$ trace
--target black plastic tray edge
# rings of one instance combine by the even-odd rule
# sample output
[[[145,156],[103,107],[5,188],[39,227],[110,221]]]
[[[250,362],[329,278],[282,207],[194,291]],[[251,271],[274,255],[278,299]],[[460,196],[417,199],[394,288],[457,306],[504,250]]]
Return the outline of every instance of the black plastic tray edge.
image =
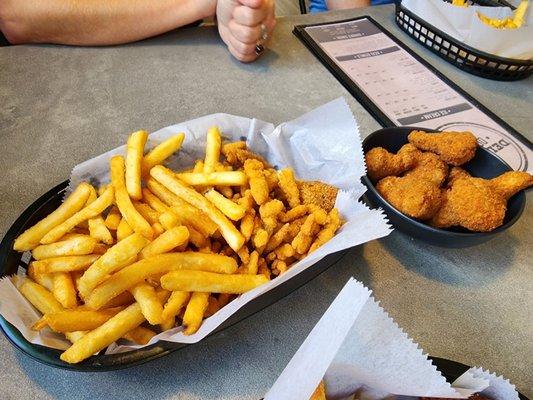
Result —
[[[81,372],[101,372],[128,368],[146,363],[174,352],[189,345],[162,341],[151,346],[123,353],[106,356],[106,360],[113,359],[113,364],[97,362],[104,356],[99,354],[81,363],[72,365],[64,362],[59,359],[61,351],[29,343],[15,327],[0,316],[0,328],[7,339],[18,351],[43,364],[62,369]],[[223,330],[232,326],[280,300],[319,275],[335,264],[346,254],[346,249],[329,255],[319,261],[288,281],[260,296],[243,307],[203,340],[205,340]],[[14,222],[0,243],[0,277],[5,276],[3,269],[10,257],[15,257],[19,264],[20,255],[11,250],[13,242],[20,232],[26,229],[30,218],[44,205],[67,187],[69,181],[64,181],[48,191],[26,209]]]
[[[502,119],[495,114],[437,69],[430,64],[371,17],[367,15],[335,21],[298,25],[294,26],[293,32],[314,55],[337,79],[361,104],[383,127],[392,127],[396,126],[372,101],[329,57],[317,44],[309,35],[305,30],[306,27],[325,25],[367,19],[377,26],[380,30],[405,50],[419,62],[431,71],[447,84],[463,96],[474,105],[513,135],[531,149],[533,149],[533,143]]]
[[[477,56],[481,57],[490,61],[494,60],[500,63],[504,63],[508,64],[511,63],[515,64],[519,64],[527,66],[533,65],[533,60],[524,60],[508,58],[490,54],[474,48],[470,46],[463,43],[459,43],[452,37],[434,26],[426,21],[423,22],[429,28],[437,33],[452,44],[457,44],[461,47],[466,51]],[[418,16],[409,10],[402,6],[402,2],[395,4],[396,14],[400,10],[409,14],[409,15],[413,15]]]

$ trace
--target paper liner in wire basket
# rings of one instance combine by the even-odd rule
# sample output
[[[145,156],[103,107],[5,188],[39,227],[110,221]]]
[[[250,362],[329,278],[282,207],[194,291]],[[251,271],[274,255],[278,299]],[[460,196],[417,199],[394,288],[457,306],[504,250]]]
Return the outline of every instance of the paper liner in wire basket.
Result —
[[[325,380],[327,399],[352,399],[356,392],[358,399],[370,400],[387,398],[392,395],[405,396],[450,398],[466,398],[477,392],[485,394],[493,400],[518,400],[518,394],[510,381],[478,368],[471,368],[450,385],[431,362],[423,351],[389,316],[371,295],[371,291],[361,283],[351,278],[315,326],[263,400],[308,400],[321,380]]]

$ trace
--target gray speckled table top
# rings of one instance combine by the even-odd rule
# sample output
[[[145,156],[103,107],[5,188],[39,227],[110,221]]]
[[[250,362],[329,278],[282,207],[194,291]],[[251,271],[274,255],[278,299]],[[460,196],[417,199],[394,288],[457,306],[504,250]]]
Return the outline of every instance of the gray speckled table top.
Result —
[[[151,130],[217,111],[255,117],[276,123],[288,120],[339,96],[345,96],[357,119],[363,137],[380,126],[290,32],[295,24],[338,19],[368,14],[519,131],[532,140],[533,80],[507,83],[485,80],[465,73],[435,57],[404,34],[394,25],[392,5],[312,16],[297,16],[280,19],[271,50],[255,64],[243,65],[231,59],[213,28],[190,28],[130,45],[104,48],[73,48],[57,46],[18,46],[0,49],[0,169],[4,177],[0,182],[0,235],[4,234],[16,217],[41,194],[68,177],[73,165],[124,143],[129,132],[142,128]],[[391,316],[430,354],[491,369],[511,379],[525,395],[533,396],[533,318],[533,290],[532,255],[533,195],[530,190],[524,215],[512,228],[487,244],[463,250],[451,250],[427,246],[396,231],[386,238],[349,250],[343,259],[319,277],[267,309],[214,337],[151,363],[126,370],[104,373],[72,373],[43,366],[16,351],[2,335],[0,339],[0,399],[223,399],[256,400],[265,393],[349,277],[354,276],[369,286]]]

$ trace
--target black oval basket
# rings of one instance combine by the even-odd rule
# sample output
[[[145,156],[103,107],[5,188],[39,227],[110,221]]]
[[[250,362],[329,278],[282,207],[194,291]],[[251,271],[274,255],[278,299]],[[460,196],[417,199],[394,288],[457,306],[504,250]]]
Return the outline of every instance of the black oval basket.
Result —
[[[533,60],[518,60],[500,57],[480,51],[462,43],[456,39],[438,29],[404,7],[400,3],[396,3],[396,22],[399,27],[434,53],[459,68],[475,75],[494,80],[511,81],[525,79],[533,73]],[[492,1],[476,1],[475,3],[486,6],[502,5]]]

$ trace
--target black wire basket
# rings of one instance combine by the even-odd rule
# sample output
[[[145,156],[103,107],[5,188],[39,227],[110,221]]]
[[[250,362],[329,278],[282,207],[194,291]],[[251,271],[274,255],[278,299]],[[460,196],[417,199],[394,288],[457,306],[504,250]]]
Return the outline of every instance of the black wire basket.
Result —
[[[478,76],[494,80],[511,81],[525,79],[533,73],[533,60],[519,60],[501,57],[478,50],[462,43],[456,39],[438,29],[398,3],[396,3],[396,22],[399,27],[434,53],[463,70]],[[502,5],[495,1],[485,1],[476,1],[477,4],[488,6]]]

